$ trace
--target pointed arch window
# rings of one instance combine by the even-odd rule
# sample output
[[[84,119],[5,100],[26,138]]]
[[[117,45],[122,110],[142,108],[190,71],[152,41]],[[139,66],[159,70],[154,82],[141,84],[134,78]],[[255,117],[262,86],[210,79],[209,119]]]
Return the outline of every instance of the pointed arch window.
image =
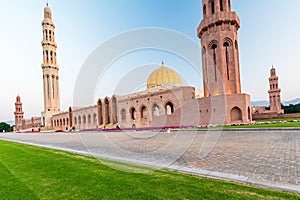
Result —
[[[211,3],[211,13],[214,14],[215,12],[215,2],[213,0]]]
[[[214,68],[215,80],[217,83],[217,59],[216,54],[217,44],[213,44],[211,48],[212,48],[213,52],[213,58]]]
[[[126,121],[126,110],[124,109],[122,109],[121,114],[121,119],[122,121]]]
[[[155,117],[159,117],[160,115],[160,109],[158,105],[156,104],[154,104],[153,109],[153,116]]]
[[[49,41],[52,41],[52,31],[50,29],[49,34]]]
[[[141,109],[141,119],[147,119],[148,113],[147,109],[144,105]]]
[[[230,80],[230,76],[229,65],[229,53],[228,49],[230,45],[228,42],[224,42],[224,45],[223,45],[225,48],[225,52],[226,66],[227,75],[227,79]]]
[[[48,99],[50,99],[50,79],[49,75],[45,76],[47,77],[47,89],[48,95]]]
[[[174,108],[173,103],[169,102],[166,104],[166,109],[165,107],[166,111],[166,115],[172,115],[170,114],[174,113]]]
[[[220,0],[220,11],[224,11],[223,0]]]
[[[91,115],[89,113],[88,118],[88,124],[92,123],[91,122]]]
[[[130,113],[131,117],[132,120],[136,120],[136,109],[135,108],[131,108],[131,109]]]

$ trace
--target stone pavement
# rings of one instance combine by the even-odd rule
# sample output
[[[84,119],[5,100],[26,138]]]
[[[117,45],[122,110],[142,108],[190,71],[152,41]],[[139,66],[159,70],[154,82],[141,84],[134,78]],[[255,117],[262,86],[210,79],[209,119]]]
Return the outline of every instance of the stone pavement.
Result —
[[[261,131],[257,130],[253,131],[230,131],[181,131],[169,133],[163,132],[130,132],[96,133],[90,132],[84,133],[26,134],[0,134],[0,139],[16,141],[51,148],[60,149],[93,156],[136,164],[178,171],[202,176],[235,181],[269,188],[278,189],[300,193],[300,130],[275,130]]]

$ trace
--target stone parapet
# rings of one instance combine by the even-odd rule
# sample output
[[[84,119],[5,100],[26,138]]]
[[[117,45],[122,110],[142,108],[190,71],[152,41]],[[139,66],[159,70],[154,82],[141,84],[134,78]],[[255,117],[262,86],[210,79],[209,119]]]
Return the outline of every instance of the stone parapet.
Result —
[[[230,24],[237,26],[237,29],[239,29],[240,25],[240,20],[236,12],[219,12],[215,14],[210,16],[203,19],[199,26],[197,30],[198,36],[199,37],[201,38],[203,33],[208,27],[223,21],[228,21],[232,23]]]

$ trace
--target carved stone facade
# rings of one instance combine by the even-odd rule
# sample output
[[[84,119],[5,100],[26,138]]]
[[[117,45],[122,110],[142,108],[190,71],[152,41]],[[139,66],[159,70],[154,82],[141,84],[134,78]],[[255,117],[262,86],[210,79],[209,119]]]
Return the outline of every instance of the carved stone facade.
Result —
[[[52,118],[52,124],[55,129],[90,129],[115,127],[117,124],[123,128],[136,127],[188,126],[216,125],[250,123],[252,119],[251,110],[250,96],[241,92],[238,40],[238,36],[237,32],[240,27],[240,21],[236,13],[231,11],[231,7],[230,0],[202,0],[204,18],[198,29],[198,35],[201,40],[204,95],[199,95],[196,88],[188,86],[182,86],[180,77],[176,72],[169,68],[165,67],[163,63],[161,68],[155,71],[149,76],[147,84],[148,88],[144,91],[138,93],[121,96],[115,95],[98,100],[95,106],[83,108],[70,108],[68,112],[56,114]]]
[[[230,0],[202,0],[203,12],[203,19],[198,28],[198,36],[201,40],[202,56],[202,68],[203,74],[204,96],[207,98],[211,98],[211,102],[220,101],[220,97],[222,98],[223,104],[218,106],[224,107],[223,108],[225,123],[247,123],[251,121],[251,109],[250,96],[246,94],[241,94],[240,73],[238,39],[238,31],[240,27],[240,20],[235,12],[231,12],[231,4]]]

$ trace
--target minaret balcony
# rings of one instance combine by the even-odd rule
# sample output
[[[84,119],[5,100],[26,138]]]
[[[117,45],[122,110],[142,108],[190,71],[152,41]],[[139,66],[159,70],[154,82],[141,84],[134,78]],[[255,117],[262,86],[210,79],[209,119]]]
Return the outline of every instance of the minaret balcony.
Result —
[[[240,26],[240,20],[236,13],[237,12],[218,12],[208,17],[205,17],[200,24],[197,30],[198,36],[199,37],[201,37],[204,31],[210,26],[219,22],[225,21],[229,21],[233,24],[237,26],[237,30]]]
[[[57,44],[54,42],[48,40],[44,40],[41,42],[42,46],[48,46],[46,45],[53,46],[56,48],[57,48]]]
[[[59,70],[59,68],[56,64],[52,64],[48,63],[50,64],[45,63],[43,64],[42,65],[42,69],[52,69]]]

